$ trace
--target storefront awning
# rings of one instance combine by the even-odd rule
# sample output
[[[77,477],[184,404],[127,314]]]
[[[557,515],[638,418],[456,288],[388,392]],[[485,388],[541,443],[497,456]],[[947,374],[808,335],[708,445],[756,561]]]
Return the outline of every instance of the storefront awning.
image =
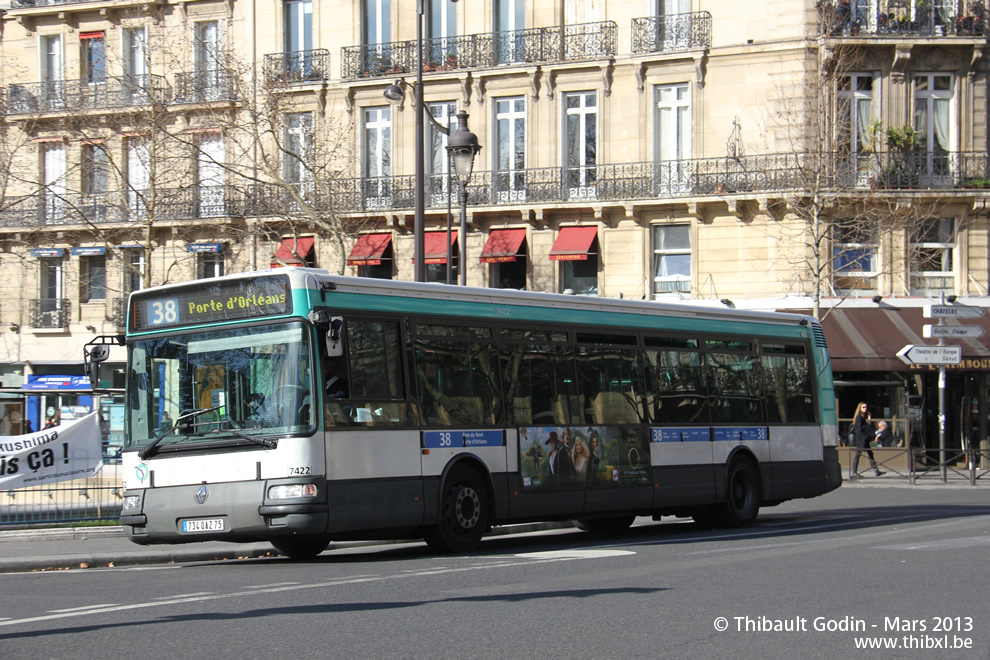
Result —
[[[424,264],[446,264],[447,260],[447,232],[429,232],[424,234]],[[452,254],[456,255],[457,251],[455,246],[457,241],[458,232],[450,232],[449,241]]]
[[[480,259],[481,263],[503,263],[516,261],[520,247],[525,239],[527,230],[523,228],[517,229],[498,229],[492,230],[482,251]]]
[[[347,258],[346,265],[357,266],[361,266],[380,265],[382,256],[388,248],[391,242],[392,237],[391,233],[374,233],[361,235]]]
[[[924,318],[922,307],[900,308],[879,306],[875,308],[835,308],[823,313],[822,326],[831,355],[833,372],[856,371],[909,371],[912,367],[899,359],[896,354],[907,345],[937,345],[938,340],[923,338],[924,324],[937,324],[938,320]],[[946,321],[950,325],[974,325],[984,328],[984,335],[978,338],[946,339],[944,344],[961,346],[963,361],[960,367],[990,370],[990,316],[986,315],[978,319]]]
[[[285,265],[292,265],[305,266],[311,254],[315,239],[312,237],[300,237],[296,239],[290,238],[284,239],[276,252],[271,264],[272,267],[279,267]]]
[[[550,252],[550,260],[586,260],[597,235],[597,226],[582,226],[580,227],[565,227],[560,229],[558,236]]]

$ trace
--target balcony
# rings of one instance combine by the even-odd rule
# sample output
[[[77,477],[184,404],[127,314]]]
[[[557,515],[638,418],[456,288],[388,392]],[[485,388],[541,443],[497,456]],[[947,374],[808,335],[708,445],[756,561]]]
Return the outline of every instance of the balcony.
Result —
[[[674,14],[632,19],[632,52],[637,54],[650,53],[677,52],[698,49],[706,49],[711,46],[712,34],[712,18],[710,12],[693,12],[695,13]]]
[[[447,71],[456,69],[493,67],[504,65],[587,60],[614,56],[617,49],[617,26],[613,21],[600,22],[428,39],[424,41],[423,72]],[[415,71],[417,41],[412,40],[341,48],[341,75],[345,80],[395,75]]]
[[[236,101],[238,96],[233,79],[227,71],[199,71],[201,72],[180,73],[175,74],[175,95],[172,103],[179,104],[185,104]]]
[[[819,35],[835,38],[847,37],[914,38],[984,38],[988,35],[986,19],[987,9],[985,0],[852,0],[848,3],[822,3],[819,8]]]
[[[129,0],[122,2],[119,0],[11,0],[10,5],[13,10],[53,7],[63,8],[83,4],[90,5],[90,9],[94,8],[100,8],[108,6],[117,6],[137,4],[147,4],[154,5],[161,4],[161,0]]]
[[[628,202],[741,194],[759,194],[806,190],[811,186],[841,194],[876,194],[884,190],[925,189],[960,192],[969,188],[990,188],[990,165],[986,152],[961,152],[934,154],[922,152],[905,161],[902,154],[875,154],[866,162],[851,164],[837,153],[821,162],[808,155],[779,154],[598,165],[575,168],[534,168],[497,172],[475,172],[468,190],[470,204],[477,206],[497,206],[533,204]],[[413,209],[414,176],[385,177],[336,179],[319,186],[308,185],[303,198],[313,210],[353,213]],[[251,196],[249,215],[276,216],[300,212],[298,201],[284,189],[273,185],[256,187]],[[429,209],[446,209],[448,189],[445,175],[426,175],[425,199]]]
[[[56,299],[33,299],[29,301],[29,324],[30,328],[47,329],[67,329],[69,324],[70,299],[58,298]]]
[[[17,84],[12,84],[7,88],[6,111],[7,115],[55,113],[74,113],[88,110],[143,106],[155,103],[166,103],[169,96],[169,87],[163,76],[149,75],[115,77],[96,82],[72,81],[51,81]]]
[[[330,78],[330,52],[324,48],[304,51],[298,51],[269,54],[264,55],[264,77],[269,84],[282,85],[298,83],[312,83],[324,81]]]
[[[171,188],[140,192],[134,191],[91,194],[69,193],[58,195],[43,194],[5,198],[5,209],[0,214],[0,226],[52,226],[87,223],[94,224],[132,222],[189,220],[228,217],[243,217],[247,211],[244,196],[231,186],[190,186],[182,188]]]

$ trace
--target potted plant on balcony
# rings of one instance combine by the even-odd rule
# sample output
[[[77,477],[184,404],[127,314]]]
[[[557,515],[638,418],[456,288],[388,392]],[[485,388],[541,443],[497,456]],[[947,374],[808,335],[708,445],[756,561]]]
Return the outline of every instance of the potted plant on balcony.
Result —
[[[392,71],[393,67],[391,59],[389,56],[382,53],[371,55],[368,60],[368,67],[364,72],[365,77],[373,77],[383,75]]]
[[[920,182],[923,142],[921,134],[909,123],[898,127],[888,127],[884,133],[887,146],[889,160],[883,174],[885,186],[892,188],[912,188],[917,186]]]

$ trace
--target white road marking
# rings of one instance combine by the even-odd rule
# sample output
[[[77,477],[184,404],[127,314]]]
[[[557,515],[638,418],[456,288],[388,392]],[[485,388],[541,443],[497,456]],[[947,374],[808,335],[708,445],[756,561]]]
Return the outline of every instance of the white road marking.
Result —
[[[49,610],[48,612],[58,614],[65,613],[84,612],[88,610],[100,608],[114,607],[118,604],[94,604],[73,608],[69,608],[53,610]]]
[[[528,553],[520,553],[515,555],[516,557],[549,560],[576,559],[594,559],[637,554],[632,551],[612,549],[569,549],[549,551],[540,551]]]
[[[275,583],[263,585],[256,585],[246,586],[242,588],[249,589],[264,589],[276,587],[291,586],[301,584],[298,582],[282,582],[280,583]]]
[[[310,584],[295,584],[283,586],[262,587],[224,594],[214,594],[179,596],[124,605],[98,605],[85,609],[81,608],[38,616],[0,621],[0,627],[70,618],[80,616],[129,611],[163,606],[215,601],[267,594],[337,587],[343,585],[380,582],[448,573],[463,573],[502,567],[503,565],[484,564],[457,568],[429,569],[399,574],[358,576]],[[536,564],[543,564],[554,561],[567,561],[594,557],[601,555],[587,554],[575,556],[573,552],[564,552],[566,556],[556,557],[532,557],[528,555],[520,555],[520,560],[513,565]],[[635,552],[619,552],[620,555],[631,555]]]

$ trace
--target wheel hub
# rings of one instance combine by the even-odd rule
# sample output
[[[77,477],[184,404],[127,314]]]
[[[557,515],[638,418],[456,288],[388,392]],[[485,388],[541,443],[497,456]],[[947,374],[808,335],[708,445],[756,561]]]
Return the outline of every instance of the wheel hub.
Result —
[[[464,529],[470,529],[479,523],[481,513],[480,508],[480,498],[473,488],[465,487],[458,492],[455,502],[455,513],[458,524]]]

